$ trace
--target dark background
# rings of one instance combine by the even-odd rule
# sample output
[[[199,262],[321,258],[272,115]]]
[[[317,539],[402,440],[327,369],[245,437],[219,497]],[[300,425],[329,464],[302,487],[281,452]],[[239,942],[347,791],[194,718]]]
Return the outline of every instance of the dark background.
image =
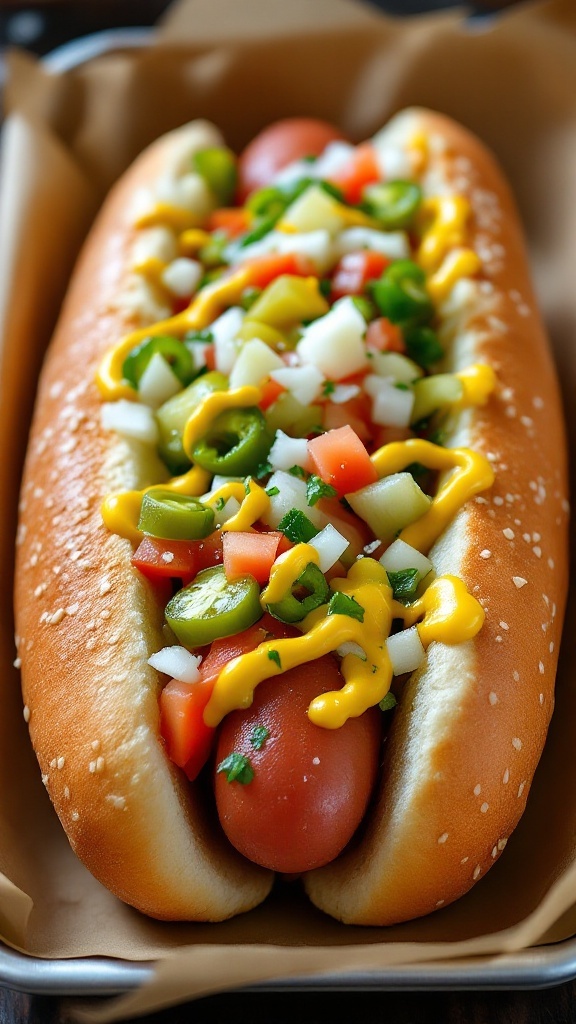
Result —
[[[576,1024],[576,983],[569,983],[556,988],[530,992],[489,992],[403,993],[377,992],[225,994],[170,1009],[146,1018],[147,1024],[277,1024],[291,1024],[300,1020],[312,1024],[341,1024],[360,1021],[364,1024],[521,1024]],[[75,37],[110,28],[152,25],[169,5],[169,0],[55,0],[37,4],[0,0],[0,48],[16,44],[41,55]],[[51,997],[29,996],[0,988],[0,1024],[63,1024],[67,1001]],[[515,0],[487,0],[462,5],[453,0],[372,0],[374,5],[392,13],[410,15],[438,8],[464,7],[474,16],[485,16],[499,7],[508,6]]]

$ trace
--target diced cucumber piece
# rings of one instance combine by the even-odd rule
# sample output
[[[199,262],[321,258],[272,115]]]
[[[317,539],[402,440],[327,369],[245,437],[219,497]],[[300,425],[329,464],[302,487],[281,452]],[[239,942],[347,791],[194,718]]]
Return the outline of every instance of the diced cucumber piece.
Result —
[[[411,419],[411,424],[427,418],[440,409],[459,401],[462,397],[463,391],[463,386],[460,380],[453,374],[447,373],[445,374],[438,374],[423,378],[415,382],[413,387],[415,398]]]
[[[431,500],[420,488],[410,473],[400,472],[383,478],[355,492],[346,495],[347,500],[355,512],[369,525],[375,536],[384,541],[390,541],[404,528],[424,515],[431,505]]]

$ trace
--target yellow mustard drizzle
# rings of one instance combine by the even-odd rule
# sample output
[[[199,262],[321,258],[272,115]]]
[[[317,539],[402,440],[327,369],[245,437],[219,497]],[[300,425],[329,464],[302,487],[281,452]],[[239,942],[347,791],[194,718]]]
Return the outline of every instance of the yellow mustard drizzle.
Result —
[[[438,304],[446,298],[457,281],[464,277],[473,277],[480,269],[482,264],[480,258],[475,251],[469,248],[458,247],[447,253],[438,269],[428,277],[426,284],[427,290],[433,301]]]
[[[211,474],[198,466],[194,466],[188,472],[165,483],[154,484],[142,490],[136,490],[109,494],[104,500],[101,506],[101,514],[105,525],[110,531],[128,539],[135,544],[139,544],[143,537],[142,533],[138,528],[142,498],[145,493],[157,489],[168,490],[181,494],[193,496],[198,496],[206,492],[210,484]]]
[[[244,386],[225,391],[215,391],[205,396],[191,414],[186,423],[183,435],[183,445],[185,453],[190,457],[195,444],[200,438],[204,437],[213,422],[222,412],[233,409],[257,406],[262,397],[260,388],[252,385],[244,385]]]
[[[404,528],[399,535],[402,540],[424,553],[428,550],[455,515],[458,510],[470,497],[491,486],[494,480],[493,470],[486,458],[473,450],[464,448],[443,448],[423,439],[414,438],[399,442],[393,442],[382,447],[370,457],[379,475],[384,476],[402,471],[413,462],[418,462],[435,471],[456,470],[441,486],[427,512],[417,521]]]
[[[223,524],[221,528],[222,532],[231,531],[246,531],[268,511],[270,503],[269,498],[264,488],[260,487],[251,477],[245,484],[239,481],[231,481],[216,490],[205,503],[214,509],[221,500],[225,502],[232,497],[241,505],[237,513]]]
[[[454,194],[428,198],[422,202],[420,217],[425,226],[417,254],[417,261],[428,274],[438,268],[447,252],[454,247],[463,245],[466,240],[466,223],[471,212],[469,202],[464,196]]]
[[[250,266],[245,266],[227,276],[217,280],[200,291],[185,310],[172,317],[133,331],[114,346],[104,356],[97,371],[96,381],[103,398],[108,401],[123,398],[135,400],[138,394],[132,387],[123,381],[122,370],[125,359],[133,349],[146,338],[169,334],[182,334],[189,330],[200,330],[211,324],[225,307],[239,302],[243,291],[250,282]]]
[[[268,604],[279,603],[289,589],[310,563],[319,564],[319,555],[315,548],[306,543],[299,543],[279,557],[274,563],[272,567],[268,584],[261,594],[261,603],[264,609]]]
[[[340,668],[345,683],[340,690],[322,694],[311,702],[308,712],[311,721],[324,728],[335,729],[341,727],[348,718],[360,715],[383,699],[390,687],[393,672],[386,644],[393,617],[402,617],[408,625],[423,617],[417,629],[424,647],[433,640],[453,644],[472,638],[482,626],[484,614],[480,604],[467,592],[463,582],[453,577],[439,577],[418,601],[408,608],[394,601],[386,572],[378,562],[369,557],[355,562],[345,578],[332,580],[329,586],[354,598],[364,609],[364,622],[343,614],[327,615],[327,606],[318,609],[303,620],[304,635],[290,639],[274,639],[266,641],[253,651],[232,660],[220,673],[203,716],[206,724],[215,727],[231,710],[250,707],[256,686],[264,680],[337,650],[343,643],[354,642],[364,650],[365,661],[353,653],[344,656]],[[307,555],[299,554],[291,565],[291,573],[294,565]],[[269,655],[274,652],[278,655],[280,666]]]
[[[184,230],[179,236],[178,241],[179,253],[183,256],[195,256],[203,246],[211,241],[211,237],[210,233],[200,228]]]
[[[154,206],[137,217],[133,225],[138,229],[160,226],[170,227],[179,232],[189,229],[198,227],[204,219],[188,209],[165,202],[157,202]]]
[[[460,381],[463,387],[463,393],[461,399],[454,404],[453,408],[462,408],[472,406],[483,406],[495,390],[497,381],[493,368],[487,364],[473,364],[468,367],[455,373],[455,377]]]

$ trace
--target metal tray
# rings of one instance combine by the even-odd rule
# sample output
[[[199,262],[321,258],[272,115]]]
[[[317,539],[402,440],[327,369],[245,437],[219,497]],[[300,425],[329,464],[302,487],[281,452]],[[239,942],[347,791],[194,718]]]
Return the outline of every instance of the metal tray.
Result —
[[[576,936],[553,945],[532,947],[517,953],[386,967],[380,970],[325,973],[317,976],[299,976],[269,981],[243,989],[248,992],[335,991],[397,991],[541,989],[555,986],[576,978]],[[151,980],[154,972],[152,961],[132,961],[103,957],[60,959],[44,959],[23,954],[0,942],[0,985],[17,991],[42,995],[91,996],[109,996],[128,992]],[[149,28],[128,28],[98,32],[66,43],[42,59],[49,72],[65,72],[107,52],[144,47],[150,40],[153,30]]]

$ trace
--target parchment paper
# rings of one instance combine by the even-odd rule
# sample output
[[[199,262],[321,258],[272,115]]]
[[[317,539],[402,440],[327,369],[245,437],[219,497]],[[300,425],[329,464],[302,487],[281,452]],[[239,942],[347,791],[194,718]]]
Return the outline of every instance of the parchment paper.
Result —
[[[376,130],[397,108],[420,103],[456,116],[495,149],[515,189],[528,234],[532,262],[563,385],[572,452],[576,451],[576,290],[574,286],[576,207],[576,14],[571,0],[525,5],[481,29],[470,30],[459,13],[395,21],[349,0],[242,0],[186,0],[170,10],[153,44],[144,52],[107,55],[62,76],[48,75],[31,57],[14,53],[5,100],[10,118],[4,141],[4,171],[0,202],[0,419],[4,441],[0,470],[0,538],[4,570],[0,643],[0,937],[15,947],[42,958],[105,955],[159,961],[153,983],[109,1006],[75,1011],[78,1020],[102,1021],[140,1014],[175,1001],[265,979],[323,971],[385,969],[387,965],[519,949],[543,941],[556,941],[576,933],[576,749],[575,629],[566,628],[558,682],[557,711],[524,818],[498,864],[464,899],[428,918],[389,929],[349,928],[321,915],[292,887],[280,885],[265,906],[221,925],[165,925],[146,919],[114,899],[74,858],[43,790],[23,720],[11,631],[11,570],[18,482],[35,379],[71,264],[99,199],[140,148],[158,134],[198,115],[215,120],[235,148],[243,145],[263,124],[282,115],[307,114],[330,118],[356,141]],[[568,623],[574,622],[576,586],[569,597]]]

